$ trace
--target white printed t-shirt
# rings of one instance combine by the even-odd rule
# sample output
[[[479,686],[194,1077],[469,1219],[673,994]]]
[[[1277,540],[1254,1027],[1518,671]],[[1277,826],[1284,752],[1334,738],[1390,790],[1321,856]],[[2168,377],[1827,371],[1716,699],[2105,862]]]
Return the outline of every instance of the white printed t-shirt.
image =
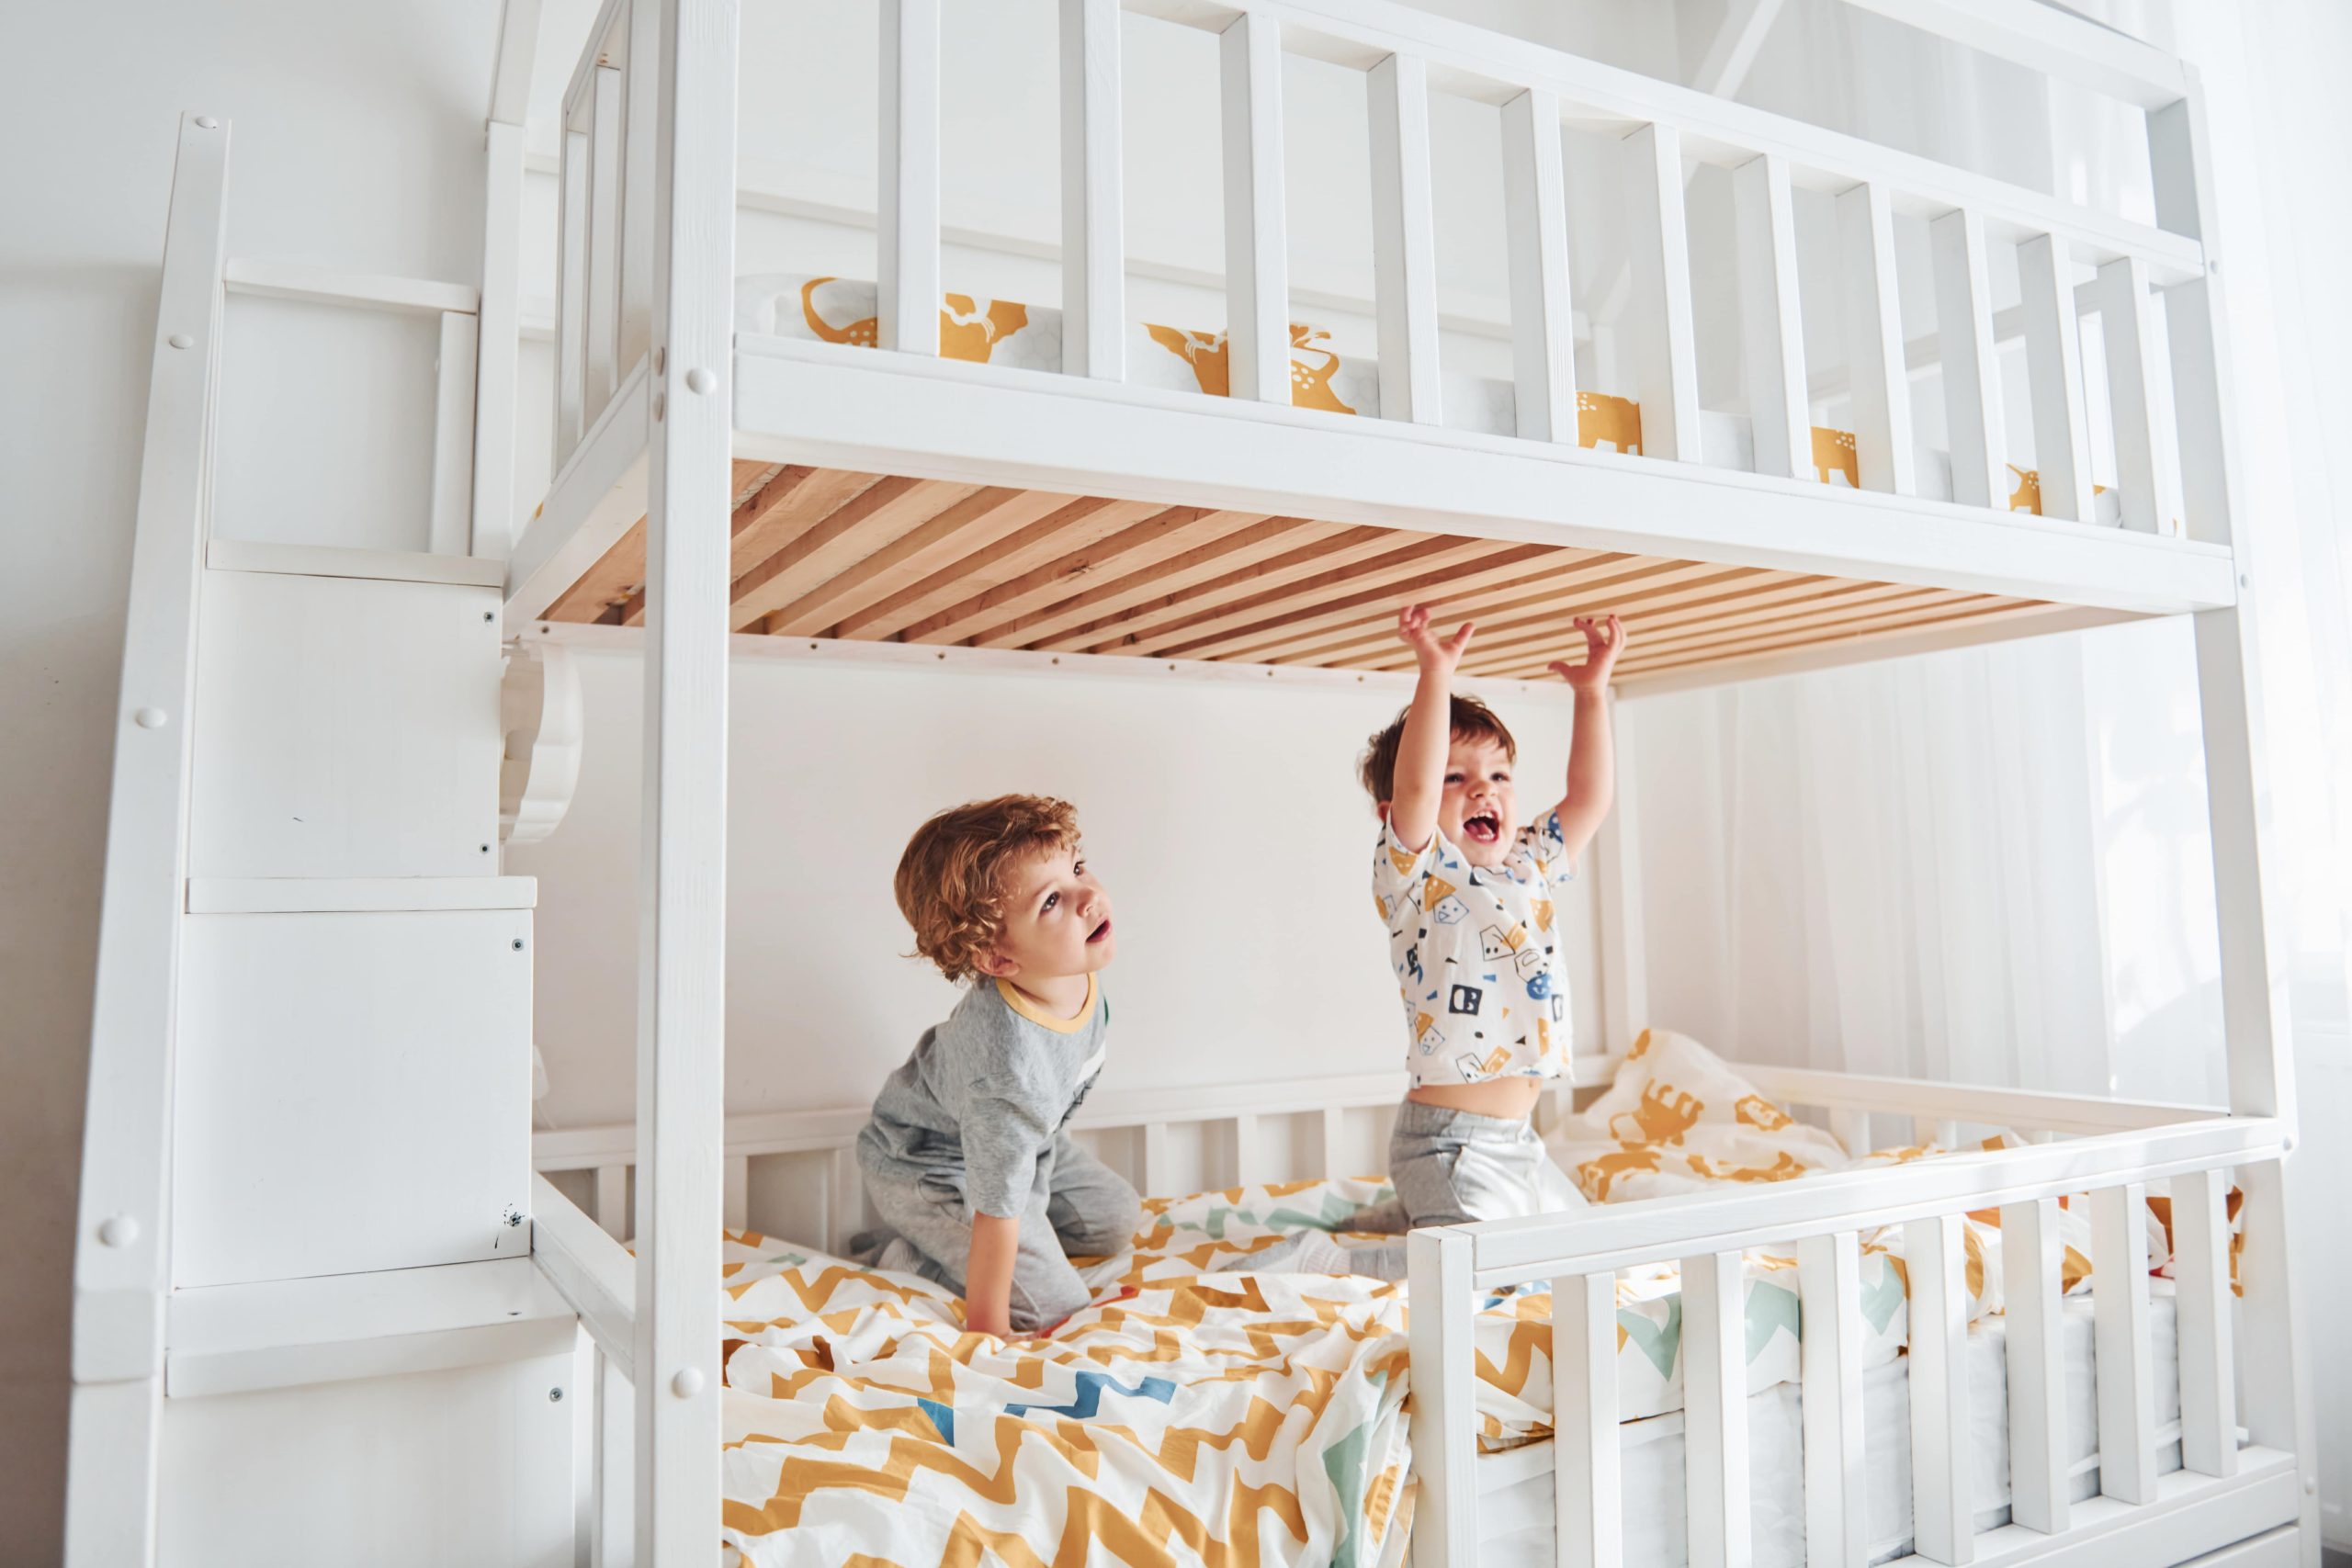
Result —
[[[1407,1063],[1413,1085],[1476,1083],[1500,1077],[1553,1077],[1564,1070],[1570,1048],[1566,977],[1560,955],[1555,891],[1574,876],[1555,810],[1521,829],[1502,863],[1478,868],[1439,829],[1419,853],[1402,844],[1392,824],[1385,826],[1374,859],[1374,888],[1388,938],[1410,1041]]]

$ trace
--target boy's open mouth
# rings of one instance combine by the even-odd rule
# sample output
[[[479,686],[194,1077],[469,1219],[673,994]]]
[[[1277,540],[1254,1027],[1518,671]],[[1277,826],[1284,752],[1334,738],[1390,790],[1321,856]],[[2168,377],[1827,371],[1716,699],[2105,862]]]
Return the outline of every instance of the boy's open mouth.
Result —
[[[1499,818],[1493,812],[1482,812],[1464,818],[1464,834],[1473,841],[1484,844],[1490,844],[1498,840],[1499,830]]]
[[[1108,938],[1112,929],[1112,921],[1105,918],[1090,934],[1086,940],[1090,945]]]

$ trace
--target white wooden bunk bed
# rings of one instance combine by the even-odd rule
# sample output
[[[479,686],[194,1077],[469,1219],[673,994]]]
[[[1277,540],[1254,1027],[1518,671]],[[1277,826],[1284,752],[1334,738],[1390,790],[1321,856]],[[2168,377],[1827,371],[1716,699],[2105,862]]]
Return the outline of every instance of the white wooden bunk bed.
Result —
[[[1822,1113],[1854,1152],[1890,1116],[1950,1146],[1962,1124],[2031,1134],[2026,1146],[1415,1235],[1409,1294],[1415,1562],[1627,1562],[1612,1278],[1621,1268],[1679,1262],[1688,1560],[1752,1562],[1750,1413],[1739,1340],[1744,1250],[1793,1248],[1804,1302],[1802,1491],[1808,1562],[1867,1561],[1857,1235],[1898,1226],[1914,1324],[1905,1358],[1914,1551],[1928,1562],[2316,1562],[2312,1460],[2287,1272],[2284,1167],[2295,1128],[2281,987],[2266,939],[2260,737],[2233,521],[2227,342],[2201,217],[2211,180],[2193,71],[2143,46],[2031,5],[1874,5],[2145,108],[2160,225],[2154,228],[1374,0],[1062,0],[1064,237],[1058,369],[964,363],[943,355],[938,0],[882,0],[881,206],[872,344],[741,330],[735,264],[737,15],[727,0],[608,0],[565,94],[554,483],[510,540],[522,108],[536,7],[510,0],[491,129],[484,279],[460,296],[223,261],[226,125],[185,119],[165,261],[121,704],[77,1264],[71,1560],[150,1562],[209,1461],[165,1411],[324,1382],[510,1363],[526,1382],[581,1356],[580,1401],[516,1424],[509,1459],[577,1498],[552,1562],[705,1562],[719,1524],[721,1218],[830,1247],[855,1220],[849,1109],[727,1120],[721,1102],[727,660],[746,652],[1310,681],[1395,680],[1394,605],[1430,598],[1487,624],[1476,673],[1540,669],[1539,623],[1615,609],[1639,628],[1619,696],[2165,614],[2195,618],[2218,892],[2229,1106],[2165,1107],[1747,1067],[1759,1094]],[[497,714],[499,631],[527,659],[585,637],[641,642],[647,682],[638,1121],[526,1143],[531,886],[493,874],[502,728],[558,773],[577,716]],[[206,468],[223,290],[243,279],[371,307],[443,311],[447,471],[436,474],[436,556],[400,558],[209,542]],[[1141,384],[1123,289],[1119,30],[1127,11],[1220,34],[1229,316],[1227,397]],[[1373,120],[1379,418],[1294,405],[1282,184],[1284,51],[1368,72]],[[1503,108],[1514,354],[1506,434],[1442,423],[1428,122],[1431,91]],[[1636,266],[1627,345],[1640,455],[1581,445],[1559,131],[1618,139]],[[1099,1099],[1084,1124],[1127,1138],[1140,1184],[1160,1190],[1170,1126],[1216,1124],[1236,1182],[1269,1177],[1261,1125],[1297,1121],[1294,1165],[1329,1171],[1399,1087],[1381,1077]],[[1747,411],[1737,442],[1712,441],[1698,400],[1682,174],[1691,161],[1735,171]],[[1849,338],[1855,486],[1817,479],[1794,270],[1793,190],[1835,194]],[[1481,1453],[1472,1323],[1487,1292],[1550,1282],[1552,1440]],[[2009,1522],[1978,1529],[1962,1215],[2003,1216]],[[1895,296],[1895,215],[1930,221],[1950,439],[1934,466],[1918,458]],[[2017,246],[2043,518],[2008,512],[1987,253]],[[2097,1433],[2068,1430],[2057,1205],[2086,1193],[2098,1237]],[[1643,1023],[1634,874],[1614,839],[1601,845],[1606,1033],[1622,1047]],[[377,635],[373,726],[292,741],[284,726],[358,656],[302,667],[327,620]],[[306,1078],[294,1041],[357,997],[401,1073]],[[2106,526],[2092,489],[2076,317],[2100,317],[2120,481]],[[2173,1193],[2176,1343],[2160,1348],[2138,1218],[2152,1181]],[[287,828],[269,769],[288,759],[336,763],[302,786],[334,813],[334,836]],[[322,1128],[321,1104],[365,1086],[376,1098]],[[2177,1439],[2158,1411],[2159,1359],[2178,1388]],[[2236,1300],[2224,1202],[2244,1194]],[[2083,1447],[2098,1450],[2096,1495],[2072,1498]],[[297,1080],[255,1106],[237,1097],[264,1073]],[[445,980],[427,997],[383,982],[430,968]],[[1618,1058],[1592,1055],[1572,1083],[1605,1083]],[[381,1233],[341,1226],[361,1193]]]

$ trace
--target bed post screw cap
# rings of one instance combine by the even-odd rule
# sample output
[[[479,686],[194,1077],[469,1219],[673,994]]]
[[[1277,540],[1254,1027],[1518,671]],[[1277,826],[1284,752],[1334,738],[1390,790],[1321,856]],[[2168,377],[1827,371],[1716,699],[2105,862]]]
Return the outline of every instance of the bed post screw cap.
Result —
[[[186,333],[173,333],[166,339],[169,345],[175,349],[185,350],[193,347],[193,337]]]
[[[707,368],[698,367],[686,371],[685,381],[689,389],[698,394],[707,393],[715,383],[715,378]]]
[[[98,1226],[98,1236],[103,1245],[115,1249],[128,1247],[137,1240],[140,1230],[137,1221],[130,1215],[118,1213],[107,1218]]]
[[[164,710],[151,705],[135,710],[134,721],[141,728],[153,729],[163,728],[167,723],[167,716]]]
[[[701,1391],[704,1380],[700,1371],[693,1366],[678,1370],[671,1381],[671,1387],[674,1396],[683,1399],[690,1399]]]
[[[200,115],[196,118],[195,122],[199,128],[207,130],[217,129],[219,122],[216,118],[209,115]]]

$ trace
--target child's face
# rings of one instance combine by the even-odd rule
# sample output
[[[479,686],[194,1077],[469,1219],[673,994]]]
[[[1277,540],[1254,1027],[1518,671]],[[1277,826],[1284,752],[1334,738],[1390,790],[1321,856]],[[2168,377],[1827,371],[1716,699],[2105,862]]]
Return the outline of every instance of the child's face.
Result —
[[[1046,980],[1099,971],[1109,963],[1116,951],[1111,905],[1106,893],[1072,850],[1057,848],[1026,858],[1011,870],[1004,893],[1002,931],[989,973],[1015,982]]]
[[[1490,737],[1466,738],[1456,736],[1450,743],[1439,813],[1439,827],[1447,838],[1461,848],[1472,864],[1489,868],[1500,864],[1507,855],[1519,827],[1510,759],[1500,743]]]

